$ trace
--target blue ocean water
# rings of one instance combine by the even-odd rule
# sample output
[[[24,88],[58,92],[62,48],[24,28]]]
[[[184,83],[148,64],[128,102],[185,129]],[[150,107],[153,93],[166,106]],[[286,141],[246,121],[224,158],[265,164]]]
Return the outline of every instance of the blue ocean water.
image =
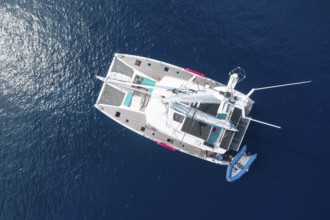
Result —
[[[142,0],[138,1],[130,0],[1,0],[0,5],[0,219],[70,220],[91,219],[311,219],[330,219],[329,123],[330,79],[330,2],[325,0],[307,1],[253,1]],[[93,107],[102,84],[95,79],[95,75],[105,75],[115,52],[127,53],[150,57],[197,70],[220,82],[228,82],[228,72],[238,65],[247,71],[247,79],[238,85],[237,89],[247,93],[251,88],[313,79],[313,84],[257,92],[252,96],[256,103],[251,114],[254,118],[281,125],[283,129],[279,130],[252,123],[244,141],[252,152],[258,153],[258,158],[249,171],[241,180],[229,184],[225,179],[225,168],[179,153],[166,150],[124,128],[107,118]]]

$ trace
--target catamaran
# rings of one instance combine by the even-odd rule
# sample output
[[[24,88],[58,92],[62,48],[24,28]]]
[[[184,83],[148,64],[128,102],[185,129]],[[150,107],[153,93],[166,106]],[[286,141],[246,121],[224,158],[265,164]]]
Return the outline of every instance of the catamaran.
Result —
[[[222,84],[207,77],[203,74],[188,68],[183,68],[167,63],[145,57],[116,53],[113,58],[109,71],[105,77],[97,76],[103,83],[101,90],[96,102],[95,107],[110,118],[129,129],[153,141],[157,144],[170,150],[182,152],[216,164],[227,166],[226,179],[230,182],[237,180],[245,174],[257,157],[257,154],[248,153],[246,145],[241,147],[243,139],[251,121],[278,128],[279,126],[254,119],[249,116],[254,102],[250,97],[254,91],[301,84],[312,82],[308,81],[272,86],[252,89],[247,95],[235,90],[235,85],[246,77],[245,72],[242,68],[238,67],[231,71],[227,85]]]

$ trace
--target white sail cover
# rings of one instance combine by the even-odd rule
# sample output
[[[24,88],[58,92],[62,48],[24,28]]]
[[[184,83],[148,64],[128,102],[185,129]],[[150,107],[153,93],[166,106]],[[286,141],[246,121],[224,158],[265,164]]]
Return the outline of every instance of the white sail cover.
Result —
[[[171,108],[178,112],[183,114],[187,117],[192,118],[196,120],[204,123],[214,127],[226,129],[226,130],[237,131],[236,127],[231,123],[230,122],[225,120],[219,119],[213,116],[184,104],[176,102],[172,102],[174,103],[171,103]]]

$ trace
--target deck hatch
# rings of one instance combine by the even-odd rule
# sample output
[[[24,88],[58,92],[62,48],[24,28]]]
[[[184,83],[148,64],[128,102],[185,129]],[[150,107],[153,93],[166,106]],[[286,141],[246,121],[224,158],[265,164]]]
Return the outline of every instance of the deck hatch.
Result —
[[[135,64],[136,66],[140,66],[141,65],[142,61],[138,60],[139,59],[136,59]]]

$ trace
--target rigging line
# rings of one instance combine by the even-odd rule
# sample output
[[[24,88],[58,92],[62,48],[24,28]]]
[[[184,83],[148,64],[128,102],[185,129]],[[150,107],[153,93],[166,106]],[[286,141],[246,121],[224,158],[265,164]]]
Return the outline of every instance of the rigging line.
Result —
[[[195,110],[191,118],[192,119],[194,119],[194,117],[198,109],[196,107]],[[180,145],[181,147],[184,137],[185,139],[185,136],[187,132],[185,132],[181,140]],[[192,129],[192,127],[194,123],[192,123],[189,129],[190,133]],[[189,109],[188,114],[192,109],[191,107],[190,110]],[[187,113],[186,115],[188,115]]]
[[[190,87],[194,85],[193,81],[194,82],[196,78],[196,76],[193,76],[189,79],[188,80],[186,84],[184,84],[186,89],[188,88],[189,90],[189,86]]]
[[[233,131],[229,131],[227,135],[225,131],[224,135],[224,138],[233,133]]]
[[[173,126],[171,126],[174,131],[173,133],[176,137],[177,140],[179,140],[179,138],[176,132],[177,132],[177,130],[181,124],[180,123],[177,127],[177,128],[174,129]],[[182,143],[181,141],[180,145],[181,147],[181,143]],[[171,125],[173,125],[172,123]]]
[[[170,126],[174,131],[172,134],[174,134],[177,140],[179,140],[179,138],[177,134],[176,135],[176,131],[181,124],[178,125],[177,128],[173,128],[173,120],[170,119],[170,116],[172,112],[169,111],[174,111],[169,109],[168,110],[166,114],[166,124]]]
[[[174,134],[177,136],[176,133],[181,124],[178,125],[175,129],[173,129],[174,130]],[[178,139],[178,137],[177,138]],[[173,128],[173,127],[172,128]]]
[[[207,78],[205,78],[204,84],[204,88],[202,89],[205,89],[207,82]]]
[[[172,127],[174,126],[171,126],[174,131],[173,133],[176,135],[177,139],[179,139],[176,134],[177,131],[181,124],[182,123],[178,123],[178,126],[175,128]]]
[[[180,124],[175,128],[172,126],[173,124],[168,122],[172,120],[169,119],[170,115],[169,117],[169,111],[166,118],[167,122],[169,125],[170,123],[171,128],[175,131],[173,133],[176,137],[178,141],[179,139],[179,138],[176,132],[177,132],[177,131],[181,124]],[[184,83],[179,87],[179,91],[180,90],[184,88],[187,88],[187,84],[189,87],[189,84],[193,81],[190,82],[190,78],[188,81],[188,83],[184,84]],[[176,96],[178,95],[173,93],[172,93],[169,98]],[[181,141],[180,142],[180,146],[181,146],[186,132],[185,132],[183,137]],[[193,80],[197,77],[193,76],[191,79]],[[196,112],[197,111],[195,111],[194,116]]]
[[[196,77],[196,82],[198,90],[200,90],[199,87],[198,77],[197,79]]]
[[[188,84],[182,83],[178,89],[178,90],[180,94],[182,89],[183,90],[187,89],[187,86],[186,85]],[[177,95],[176,93],[175,95]]]

